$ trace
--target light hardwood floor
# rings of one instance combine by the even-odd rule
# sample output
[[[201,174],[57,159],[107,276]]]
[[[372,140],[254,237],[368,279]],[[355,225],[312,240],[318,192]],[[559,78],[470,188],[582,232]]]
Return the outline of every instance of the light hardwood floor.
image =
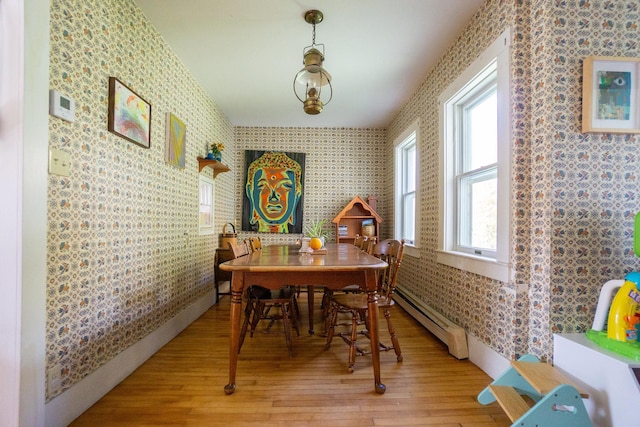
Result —
[[[236,393],[227,397],[222,389],[228,381],[229,296],[225,296],[202,316],[71,424],[75,427],[90,426],[406,426],[496,427],[509,426],[510,422],[496,403],[486,406],[480,405],[475,398],[492,379],[468,360],[460,361],[449,355],[445,346],[396,305],[392,317],[399,335],[404,361],[397,364],[394,352],[381,352],[382,381],[387,387],[386,394],[375,394],[370,356],[357,357],[354,374],[347,372],[347,345],[337,337],[329,350],[324,350],[325,339],[320,334],[322,327],[318,307],[316,311],[316,335],[308,335],[306,296],[303,292],[300,302],[301,315],[300,336],[294,338],[295,358],[289,358],[283,335],[257,333],[253,338],[247,337],[239,358]],[[386,325],[381,315],[381,338],[387,338]]]

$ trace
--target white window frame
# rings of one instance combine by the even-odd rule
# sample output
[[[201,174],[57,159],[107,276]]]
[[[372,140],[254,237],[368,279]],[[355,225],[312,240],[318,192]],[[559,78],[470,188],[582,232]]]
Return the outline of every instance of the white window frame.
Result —
[[[514,272],[509,261],[511,232],[511,128],[510,77],[510,49],[511,31],[508,27],[438,98],[440,114],[440,169],[439,226],[437,262],[507,283],[512,282]],[[457,222],[455,164],[456,159],[453,116],[455,100],[462,98],[461,94],[468,92],[473,82],[478,82],[483,74],[487,74],[492,65],[496,63],[497,101],[498,114],[497,133],[498,137],[497,162],[497,247],[495,253],[489,252],[480,255],[456,250],[456,226]]]
[[[214,230],[215,200],[215,180],[210,177],[201,174],[199,175],[198,196],[199,201],[198,206],[198,217],[199,235],[209,235],[214,234]],[[200,210],[203,203],[202,197],[203,191],[203,185],[209,186],[210,190],[211,210],[211,224],[203,224],[201,221]]]
[[[414,188],[415,200],[413,217],[414,221],[414,242],[405,241],[405,254],[414,257],[419,257],[420,239],[420,222],[421,202],[419,180],[420,172],[419,145],[420,135],[420,123],[417,119],[395,139],[393,144],[394,148],[395,175],[394,178],[394,238],[398,240],[402,239],[405,214],[403,207],[403,198],[408,195],[405,194],[406,184],[406,162],[405,149],[408,144],[415,144],[415,181]]]

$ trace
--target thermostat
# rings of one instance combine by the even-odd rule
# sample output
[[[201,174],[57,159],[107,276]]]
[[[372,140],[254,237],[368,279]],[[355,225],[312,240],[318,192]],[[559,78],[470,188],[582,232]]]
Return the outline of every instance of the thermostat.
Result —
[[[54,116],[70,122],[75,122],[75,103],[71,98],[64,95],[53,89],[50,90],[49,109],[49,113]]]

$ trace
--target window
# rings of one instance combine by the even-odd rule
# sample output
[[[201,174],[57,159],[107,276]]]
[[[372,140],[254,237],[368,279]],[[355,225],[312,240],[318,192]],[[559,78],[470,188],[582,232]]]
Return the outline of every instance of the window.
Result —
[[[470,67],[443,92],[439,98],[441,114],[440,120],[441,136],[440,228],[438,262],[507,282],[512,274],[508,265],[510,230],[509,203],[510,195],[510,157],[509,52],[510,32],[508,28]]]
[[[209,177],[200,174],[199,179],[199,234],[202,235],[214,234],[214,220],[215,204],[214,195],[215,185],[214,180]]]
[[[407,254],[417,256],[417,250],[410,249],[418,247],[417,241],[418,237],[416,232],[418,228],[416,212],[419,212],[419,198],[417,194],[418,163],[417,146],[419,123],[417,120],[394,141],[395,171],[395,209],[394,222],[395,226],[394,235],[397,240],[405,239]]]
[[[454,250],[494,257],[496,248],[497,206],[496,190],[497,180],[497,133],[496,70],[494,61],[489,67],[489,73],[479,82],[472,82],[472,87],[462,93],[466,95],[462,99],[450,101],[454,104],[453,111],[454,131],[452,137],[454,148],[454,161],[452,173],[455,179],[454,192],[456,196],[454,203],[457,207],[457,224],[454,228]]]

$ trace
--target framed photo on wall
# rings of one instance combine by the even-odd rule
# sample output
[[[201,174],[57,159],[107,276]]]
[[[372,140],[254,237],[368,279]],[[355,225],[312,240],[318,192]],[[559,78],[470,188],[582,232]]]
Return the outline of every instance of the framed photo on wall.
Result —
[[[150,148],[151,109],[151,105],[140,96],[121,82],[116,77],[109,77],[108,129],[111,132],[119,136],[145,148]]]
[[[583,82],[582,133],[640,133],[639,85],[640,71],[640,58],[589,56],[583,60]]]
[[[168,112],[166,120],[166,130],[167,132],[165,146],[165,150],[166,162],[171,165],[179,168],[184,169],[185,165],[186,133],[186,124],[172,113]]]

